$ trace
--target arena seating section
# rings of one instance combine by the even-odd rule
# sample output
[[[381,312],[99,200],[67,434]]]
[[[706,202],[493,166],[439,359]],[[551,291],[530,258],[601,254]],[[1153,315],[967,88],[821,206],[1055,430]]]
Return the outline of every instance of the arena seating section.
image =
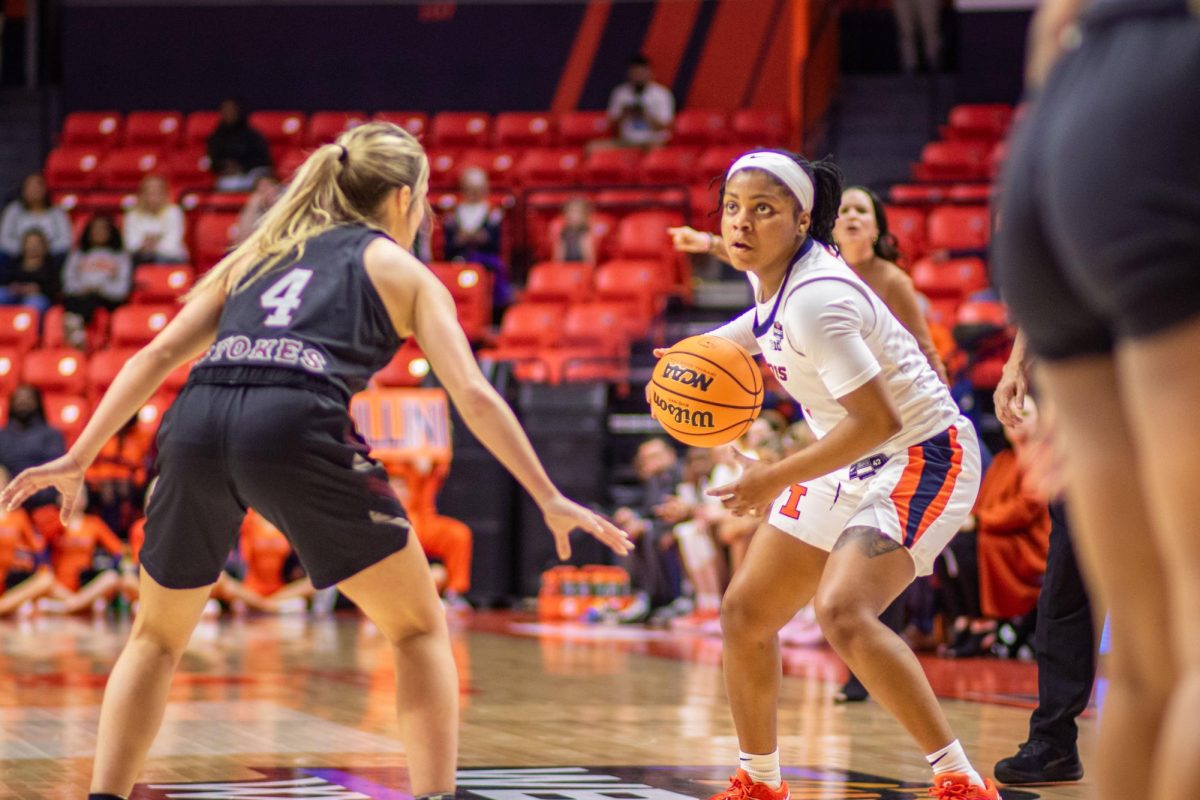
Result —
[[[790,135],[782,111],[687,109],[677,114],[670,145],[648,153],[625,149],[585,151],[586,142],[607,135],[604,112],[500,113],[385,111],[371,115],[350,111],[256,111],[249,121],[267,137],[278,173],[286,180],[314,147],[331,140],[347,127],[372,119],[393,121],[423,139],[431,160],[431,202],[443,212],[454,207],[459,174],[470,165],[488,172],[494,202],[507,208],[505,254],[529,264],[525,289],[492,333],[492,276],[478,265],[441,262],[441,234],[434,234],[432,269],[453,292],[464,328],[481,358],[513,361],[518,379],[532,381],[626,380],[631,343],[656,331],[669,298],[690,299],[690,262],[672,251],[665,227],[686,222],[708,228],[717,202],[712,182],[740,152],[754,146],[786,146]],[[110,315],[99,314],[89,330],[87,353],[65,347],[60,308],[52,308],[42,321],[25,308],[0,308],[0,398],[21,380],[44,388],[50,420],[70,437],[77,435],[94,402],[135,348],[150,339],[176,312],[176,299],[223,256],[246,195],[214,192],[204,142],[218,121],[215,112],[136,111],[125,115],[114,112],[70,113],[44,170],[55,201],[70,212],[77,235],[92,213],[119,214],[131,205],[140,179],[151,172],[166,176],[187,215],[191,266],[150,265],[137,268],[132,302]],[[939,141],[928,144],[912,171],[914,183],[892,187],[886,213],[917,287],[930,298],[934,317],[945,323],[1003,321],[1003,308],[971,297],[989,284],[982,256],[989,237],[989,184],[1003,156],[1002,139],[1014,112],[1007,106],[961,106],[953,111]],[[563,201],[581,192],[594,202],[593,234],[599,242],[598,267],[550,261]],[[418,385],[429,370],[418,348],[410,342],[376,379],[382,385]],[[153,426],[187,376],[182,369],[143,410],[143,422]],[[995,368],[995,353],[977,376],[986,381]],[[0,401],[0,423],[6,415],[7,400]]]

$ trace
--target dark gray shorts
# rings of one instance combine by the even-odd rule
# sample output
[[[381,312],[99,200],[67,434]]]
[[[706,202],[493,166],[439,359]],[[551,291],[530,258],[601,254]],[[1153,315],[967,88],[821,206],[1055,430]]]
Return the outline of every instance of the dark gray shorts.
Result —
[[[253,508],[286,534],[314,585],[321,589],[346,579],[406,546],[409,528],[403,509],[390,487],[385,469],[368,455],[369,449],[354,428],[344,402],[306,389],[283,386],[188,385],[167,413],[158,436],[159,480],[147,511],[146,540],[140,555],[141,564],[160,585],[180,589],[201,587],[215,582],[233,545],[247,508]]]
[[[1064,56],[1014,134],[1002,183],[1002,198],[992,257],[995,280],[1034,353],[1049,360],[1109,353],[1117,341],[1152,335],[1200,314],[1200,19],[1190,15],[1184,0],[1113,1],[1100,4],[1084,21],[1082,45]]]

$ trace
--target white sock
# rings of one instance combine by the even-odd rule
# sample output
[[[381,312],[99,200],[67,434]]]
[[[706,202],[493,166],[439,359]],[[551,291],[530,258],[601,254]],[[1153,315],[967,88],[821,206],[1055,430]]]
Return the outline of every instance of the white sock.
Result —
[[[782,783],[778,747],[772,753],[762,755],[752,754],[739,751],[739,758],[740,766],[748,774],[753,781],[763,783],[774,789],[778,789]]]
[[[928,755],[927,759],[931,766],[935,776],[945,773],[964,773],[972,784],[983,787],[984,783],[983,779],[970,763],[958,739],[956,739],[947,746]]]

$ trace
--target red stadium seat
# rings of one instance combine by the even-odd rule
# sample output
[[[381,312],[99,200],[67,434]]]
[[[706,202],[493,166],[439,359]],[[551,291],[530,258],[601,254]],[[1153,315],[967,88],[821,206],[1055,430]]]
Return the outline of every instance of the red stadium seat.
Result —
[[[96,352],[88,362],[87,381],[89,389],[89,395],[93,402],[98,401],[103,392],[112,384],[120,370],[131,357],[139,351],[137,347],[126,347],[124,348],[108,348]]]
[[[174,304],[154,304],[150,305],[130,305],[119,307],[113,312],[111,322],[111,342],[114,347],[129,346],[139,347],[148,343],[162,330],[178,311],[179,307]]]
[[[80,351],[68,348],[30,350],[25,356],[22,362],[22,381],[33,385],[46,392],[73,394],[83,394],[87,381],[87,366],[86,359]]]
[[[153,147],[161,150],[175,147],[179,143],[183,129],[183,117],[181,113],[173,111],[134,111],[127,116],[125,126],[124,145],[129,146]]]
[[[297,147],[302,145],[305,131],[305,115],[298,111],[279,110],[281,111],[254,111],[248,117],[249,124],[262,134],[273,151],[280,147]]]
[[[157,172],[160,166],[160,153],[156,148],[134,147],[115,149],[104,156],[98,169],[101,186],[108,189],[125,190],[131,191],[136,190],[141,181],[146,175]]]
[[[457,308],[459,320],[470,341],[476,342],[482,341],[492,318],[492,281],[490,273],[480,265],[464,263],[433,262],[428,265],[430,269],[449,289],[455,300]]]
[[[618,225],[616,246],[618,257],[624,259],[655,259],[664,264],[674,259],[675,254],[667,228],[682,224],[682,218],[678,213],[659,211],[646,211],[632,214],[622,219]]]
[[[461,157],[460,151],[439,149],[428,150],[428,156],[430,168],[430,186],[436,189],[451,189],[457,187],[460,171],[459,161]]]
[[[497,145],[504,147],[546,147],[552,145],[554,136],[553,117],[548,113],[526,112],[505,112],[497,115],[495,122],[495,135]]]
[[[731,126],[734,137],[738,143],[751,147],[780,147],[788,144],[788,125],[786,113],[781,109],[740,109],[732,113]]]
[[[619,303],[626,308],[627,332],[631,339],[645,335],[651,322],[665,307],[664,279],[659,264],[654,261],[613,261],[598,267],[595,278],[595,295],[600,302]]]
[[[981,259],[974,258],[951,259],[942,261],[926,258],[917,262],[913,267],[911,275],[915,287],[931,299],[948,297],[962,299],[989,286],[989,280],[986,267]]]
[[[580,171],[585,181],[592,184],[627,183],[631,181],[643,151],[637,148],[607,148],[594,150],[586,159]]]
[[[912,172],[914,179],[921,181],[967,181],[986,180],[988,170],[986,161],[991,144],[972,141],[949,141],[927,143],[922,150],[920,163],[913,165]]]
[[[574,183],[582,160],[580,152],[576,150],[531,150],[526,152],[517,165],[516,171],[524,185],[560,185]]]
[[[617,353],[627,350],[628,338],[622,323],[625,319],[625,310],[620,303],[593,302],[571,306],[567,311],[562,327],[559,342],[562,346],[572,348],[589,347],[612,353]]]
[[[677,145],[692,145],[707,146],[723,144],[729,141],[730,127],[727,112],[715,109],[687,109],[676,113],[672,129],[671,143]]]
[[[995,144],[989,152],[987,159],[987,165],[988,177],[994,180],[998,177],[1008,154],[1008,141],[1000,141]]]
[[[211,190],[215,184],[215,177],[211,171],[211,162],[204,148],[189,147],[166,154],[164,162],[164,170],[174,186],[195,190]]]
[[[6,397],[21,383],[21,350],[10,347],[0,347],[0,396]]]
[[[708,148],[702,152],[696,163],[696,168],[692,178],[697,182],[702,182],[706,183],[713,178],[723,178],[728,169],[737,158],[746,150],[741,146],[718,146]]]
[[[592,267],[585,264],[573,263],[545,262],[533,266],[529,271],[525,289],[522,295],[522,302],[570,304],[585,301],[592,292]]]
[[[393,123],[403,128],[419,139],[425,135],[428,124],[428,116],[425,112],[411,111],[382,111],[374,114],[373,120]]]
[[[308,146],[313,147],[333,141],[343,132],[366,122],[368,118],[366,112],[348,111],[323,111],[314,113],[310,119],[306,140]]]
[[[989,203],[992,199],[993,185],[985,183],[953,184],[946,188],[945,197],[948,202],[976,205]]]
[[[191,267],[184,265],[164,265],[148,264],[136,267],[133,277],[133,289],[131,301],[135,303],[159,303],[175,301],[190,289],[194,281],[194,273]]]
[[[942,202],[946,199],[947,187],[941,185],[921,184],[896,184],[889,189],[889,200],[893,203],[903,205],[918,205],[927,206]]]
[[[184,130],[183,143],[184,147],[205,147],[208,138],[218,126],[220,121],[219,111],[194,111],[187,116]]]
[[[433,142],[438,148],[455,147],[483,148],[490,145],[491,120],[487,112],[442,112],[435,115],[432,122],[432,134]]]
[[[62,130],[62,144],[66,146],[85,146],[103,149],[116,145],[120,140],[122,129],[122,119],[119,112],[111,111],[96,111],[92,112],[72,112],[66,116]]]
[[[934,209],[929,215],[927,237],[930,248],[938,249],[961,250],[981,250],[987,247],[990,237],[990,217],[987,207],[979,206],[941,206]]]
[[[94,146],[67,146],[56,148],[50,152],[45,163],[44,172],[47,185],[51,190],[72,189],[92,189],[98,182],[98,169],[103,152],[101,148]]]
[[[0,306],[0,346],[11,347],[23,352],[29,350],[38,342],[39,334],[39,315],[34,309],[18,306]]]
[[[994,141],[1003,138],[1013,118],[1013,108],[1006,104],[966,104],[956,106],[949,112],[948,125],[942,130],[946,137],[951,139],[964,140],[968,139]]]
[[[41,348],[64,348],[72,345],[67,340],[66,330],[64,325],[65,309],[57,305],[48,309],[43,316],[41,324],[42,332],[40,344]],[[110,311],[101,307],[94,311],[90,322],[85,330],[86,348],[91,351],[102,347],[107,340]]]
[[[494,348],[480,352],[480,357],[495,360],[511,360],[528,359],[541,350],[552,345],[562,325],[564,308],[561,304],[520,302],[506,309],[502,319]]]
[[[60,431],[66,439],[68,446],[72,444],[82,431],[90,415],[90,406],[84,397],[78,395],[62,394],[46,394],[43,398],[43,402],[47,423],[52,427]]]
[[[238,214],[231,212],[202,212],[197,219],[191,237],[193,259],[198,272],[202,273],[220,261],[230,249],[238,220]]]
[[[896,237],[899,251],[910,263],[922,257],[927,250],[926,237],[927,213],[922,208],[887,205],[885,209],[889,230]]]
[[[161,423],[163,416],[175,400],[176,394],[168,392],[159,392],[144,403],[138,414],[138,424],[140,428],[151,434],[156,433]]]
[[[284,181],[289,181],[303,164],[312,151],[304,148],[291,148],[282,152],[275,161],[275,173]]]
[[[376,373],[373,379],[376,384],[387,387],[411,387],[420,386],[430,371],[430,364],[414,340],[410,339],[400,348],[391,362]]]
[[[1005,308],[1000,302],[982,300],[980,301],[969,301],[962,304],[959,309],[957,318],[955,322],[960,325],[985,325],[999,328],[1008,326],[1008,316]]]
[[[483,170],[487,173],[490,183],[495,186],[509,187],[514,185],[516,177],[515,170],[519,154],[511,149],[498,149],[482,150],[464,151],[458,164],[459,174],[461,170],[470,167],[475,167]]]
[[[573,111],[560,114],[557,119],[558,125],[559,139],[562,145],[569,147],[581,147],[591,141],[608,137],[610,126],[606,113],[602,111]]]
[[[652,183],[687,183],[691,178],[700,152],[693,147],[679,146],[668,146],[653,150],[646,154],[640,164],[641,173],[646,181]]]

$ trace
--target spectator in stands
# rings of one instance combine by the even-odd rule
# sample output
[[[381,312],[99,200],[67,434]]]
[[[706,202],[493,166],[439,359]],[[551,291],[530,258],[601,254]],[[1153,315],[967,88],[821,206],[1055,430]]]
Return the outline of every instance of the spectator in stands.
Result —
[[[281,186],[274,174],[262,174],[255,179],[250,196],[240,212],[233,238],[234,247],[243,241],[254,231],[263,215],[274,205],[281,192]]]
[[[35,309],[42,314],[53,304],[53,299],[59,295],[59,268],[49,251],[48,241],[41,230],[34,228],[26,231],[22,238],[21,248],[16,259],[9,262],[0,279],[0,305],[20,305]]]
[[[68,343],[83,350],[85,343],[84,329],[91,320],[97,308],[103,307],[111,311],[128,300],[132,285],[132,269],[130,255],[124,251],[121,235],[110,216],[99,213],[88,222],[81,235],[78,248],[69,255],[63,270],[63,303],[66,310],[64,321]]]
[[[674,494],[681,477],[676,451],[664,438],[654,437],[643,442],[639,447],[633,464],[640,483],[630,503],[617,509],[613,516],[614,523],[628,533],[635,547],[629,554],[618,559],[618,563],[630,573],[632,585],[637,595],[635,602],[622,616],[628,621],[641,620],[653,609],[668,607],[679,597],[679,576],[677,559],[669,538],[663,540],[671,525],[658,518],[654,511]]]
[[[908,74],[914,74],[918,68],[917,32],[919,26],[926,68],[934,72],[940,68],[941,46],[940,20],[942,0],[893,0],[893,4],[898,36],[898,45],[903,71]]]
[[[26,177],[22,183],[19,197],[8,204],[0,218],[0,261],[7,259],[16,259],[22,251],[25,234],[31,230],[39,230],[47,243],[49,252],[58,257],[65,256],[71,246],[72,240],[71,224],[65,212],[61,209],[51,205],[45,181],[41,173],[32,173]]]
[[[293,552],[290,542],[282,532],[255,511],[250,510],[244,520],[239,533],[239,551],[246,568],[244,579],[240,581],[227,573],[222,573],[213,591],[213,597],[230,603],[235,612],[250,610],[272,613],[281,613],[306,610],[308,598],[317,592],[307,576],[288,582],[285,576],[285,566]]]
[[[272,170],[271,151],[264,136],[253,128],[236,100],[225,100],[221,105],[221,120],[208,139],[208,158],[212,165],[212,171],[217,177],[217,189],[226,192],[244,192],[254,185],[254,179],[264,172],[268,173]]]
[[[71,516],[64,525],[54,517],[55,526],[47,534],[51,544],[51,560],[55,582],[50,596],[39,601],[38,608],[50,613],[72,614],[87,610],[102,611],[122,587],[117,567],[121,559],[128,556],[128,548],[98,516],[85,513],[87,498],[85,489]],[[97,558],[97,549],[105,551],[109,558]]]
[[[40,389],[24,383],[12,392],[9,403],[8,422],[0,431],[0,464],[11,474],[15,475],[28,468],[65,454],[65,441],[61,433],[47,424]],[[53,490],[45,490],[34,495],[23,505],[29,509],[55,502],[56,494]]]
[[[961,610],[954,621],[953,639],[944,652],[949,657],[973,656],[990,650],[996,642],[997,620],[1027,617],[1035,608],[1045,572],[1050,530],[1050,518],[1047,503],[1024,485],[1024,467],[1020,461],[1021,451],[1037,427],[1037,410],[1031,398],[1026,398],[1020,424],[1005,424],[1004,431],[1013,448],[996,453],[983,479],[975,510],[951,545],[940,569],[943,582],[956,589]],[[1017,641],[1005,643],[1015,654],[1032,631],[1029,625],[1029,629]],[[977,583],[973,579],[971,563],[977,562]]]
[[[128,531],[139,507],[138,500],[146,485],[153,436],[138,424],[138,418],[134,416],[128,420],[124,427],[102,447],[96,459],[84,474],[88,490],[96,497],[96,508],[99,515],[111,529],[121,532]]]
[[[181,208],[170,201],[169,190],[166,178],[152,174],[144,177],[140,184],[135,206],[126,213],[124,219],[124,243],[135,264],[152,263],[187,263],[188,255],[184,241],[185,218]]]
[[[15,612],[33,601],[49,592],[54,582],[48,570],[39,569],[39,562],[44,558],[44,539],[36,530],[27,512],[22,507],[10,512],[0,511],[0,580],[4,581],[0,589],[0,616],[5,616]],[[7,485],[11,477],[5,468],[0,467],[0,489]]]
[[[585,197],[577,195],[569,198],[563,207],[560,232],[553,244],[552,260],[558,262],[584,263],[593,267],[597,262],[598,241],[592,226],[592,205]]]
[[[724,572],[712,532],[712,525],[729,515],[718,500],[705,495],[714,466],[711,448],[693,448],[687,451],[682,472],[682,479],[674,493],[653,509],[657,519],[672,527],[665,535],[674,539],[685,572],[693,589],[695,612],[687,618],[674,619],[671,623],[714,622],[718,620]]]
[[[443,218],[445,237],[445,258],[449,261],[477,263],[483,266],[493,275],[495,306],[500,308],[508,305],[510,292],[508,269],[501,255],[503,211],[490,205],[488,197],[489,184],[486,172],[476,167],[465,168],[460,177],[461,198],[453,210]]]
[[[675,100],[669,88],[654,82],[651,66],[647,58],[639,54],[631,59],[628,66],[626,82],[620,84],[611,91],[608,107],[608,118],[613,130],[614,139],[602,142],[593,142],[592,146],[638,147],[648,149],[662,145],[668,140],[675,113]]]
[[[394,477],[391,483],[411,519],[426,556],[440,560],[444,566],[446,574],[445,588],[442,594],[445,605],[452,610],[467,610],[471,608],[464,597],[470,589],[473,546],[472,532],[465,523],[437,512],[436,497],[449,471],[446,464],[426,463],[389,464],[389,471]]]

